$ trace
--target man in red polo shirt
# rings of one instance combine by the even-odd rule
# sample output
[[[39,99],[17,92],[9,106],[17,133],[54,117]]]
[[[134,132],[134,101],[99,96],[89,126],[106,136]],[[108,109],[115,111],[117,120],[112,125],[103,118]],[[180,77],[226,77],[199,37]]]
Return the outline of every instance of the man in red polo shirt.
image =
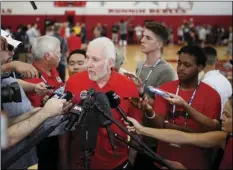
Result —
[[[177,70],[179,80],[171,81],[160,86],[160,89],[168,92],[170,97],[166,98],[156,95],[153,108],[154,112],[148,112],[147,115],[154,122],[156,126],[160,128],[175,129],[188,132],[201,132],[214,131],[219,127],[217,121],[213,120],[219,118],[221,110],[221,100],[219,94],[212,88],[208,85],[202,82],[198,82],[198,73],[205,67],[206,57],[201,47],[193,45],[194,46],[185,46],[180,49],[178,53],[179,56]],[[189,169],[208,169],[208,160],[206,154],[202,148],[190,146],[159,142],[158,145],[157,153],[166,159],[179,162]]]
[[[54,93],[52,92],[60,87],[64,86],[64,84],[59,76],[59,75],[56,68],[57,67],[60,60],[61,55],[60,50],[60,43],[58,39],[54,37],[50,36],[43,36],[38,38],[37,38],[35,43],[33,44],[32,49],[32,57],[33,63],[32,65],[37,69],[40,74],[41,75],[37,78],[28,79],[24,80],[28,82],[35,83],[44,82],[46,85],[54,87],[50,91],[48,95]],[[31,102],[34,107],[39,107],[44,96],[39,96],[34,93],[28,93],[27,95]]]
[[[66,90],[72,92],[79,99],[82,92],[86,91],[90,88],[94,88],[96,91],[100,91],[105,93],[113,89],[122,99],[125,97],[137,97],[138,95],[137,89],[135,84],[130,80],[126,77],[120,74],[113,70],[115,59],[116,54],[115,49],[113,42],[109,39],[105,37],[101,37],[94,40],[88,45],[86,63],[87,67],[87,71],[86,71],[72,75],[67,82],[66,86]],[[131,164],[128,159],[129,154],[129,150],[127,146],[120,142],[115,143],[116,145],[118,155],[114,155],[107,134],[106,129],[100,128],[98,131],[97,144],[95,150],[95,154],[91,157],[90,168],[93,169],[129,169]],[[128,100],[121,100],[120,106],[124,111],[128,115],[130,115],[141,122],[142,115],[140,111],[136,108],[132,106]],[[71,151],[73,151],[72,155],[71,153],[72,162],[75,157],[77,159],[70,168],[77,169],[77,162],[80,162],[79,157],[74,155],[81,149],[77,147],[77,138],[74,138],[71,145]],[[127,135],[122,131],[114,124],[111,127],[112,132],[124,137],[127,139]],[[112,109],[112,116],[124,126],[124,123],[120,114],[115,110],[117,109]]]
[[[42,36],[37,38],[32,46],[33,65],[41,74],[40,78],[25,79],[29,82],[34,83],[44,82],[48,86],[52,86],[54,89],[50,89],[47,95],[50,95],[56,90],[64,88],[64,84],[61,79],[56,69],[59,63],[61,55],[60,48],[60,41],[56,38],[52,36]],[[58,139],[57,135],[53,137],[46,138],[37,145],[38,167],[39,170],[48,169],[57,169],[59,154]],[[39,96],[34,93],[27,93],[28,97],[34,107],[38,107],[41,106],[44,96]]]

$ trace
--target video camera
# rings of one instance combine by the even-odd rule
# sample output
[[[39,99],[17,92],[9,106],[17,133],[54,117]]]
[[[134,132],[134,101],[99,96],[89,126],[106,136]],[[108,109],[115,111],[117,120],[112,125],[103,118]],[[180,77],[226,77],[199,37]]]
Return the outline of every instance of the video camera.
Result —
[[[22,102],[21,94],[20,89],[20,87],[18,83],[16,82],[14,82],[8,85],[1,86],[1,103],[17,102],[16,103]],[[1,74],[1,83],[2,81],[2,80],[10,77],[11,75],[11,73],[5,73]]]

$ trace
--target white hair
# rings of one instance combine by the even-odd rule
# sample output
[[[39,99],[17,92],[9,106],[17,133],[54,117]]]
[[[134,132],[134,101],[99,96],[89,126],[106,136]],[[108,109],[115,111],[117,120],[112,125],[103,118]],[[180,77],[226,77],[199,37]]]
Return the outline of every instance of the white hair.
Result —
[[[35,60],[39,60],[43,58],[45,54],[46,53],[55,52],[56,49],[59,45],[60,47],[60,42],[58,38],[51,36],[49,36],[45,35],[47,36],[42,36],[37,38],[33,41],[32,48],[32,58],[33,62]]]
[[[105,55],[107,59],[113,59],[114,63],[116,59],[116,52],[114,44],[109,38],[104,37],[100,37],[98,38],[97,38],[93,40],[89,43],[89,46],[95,46],[99,48],[103,48],[104,55]]]
[[[124,63],[125,58],[122,52],[122,51],[117,48],[116,49],[116,54],[115,67],[118,71],[120,68]]]

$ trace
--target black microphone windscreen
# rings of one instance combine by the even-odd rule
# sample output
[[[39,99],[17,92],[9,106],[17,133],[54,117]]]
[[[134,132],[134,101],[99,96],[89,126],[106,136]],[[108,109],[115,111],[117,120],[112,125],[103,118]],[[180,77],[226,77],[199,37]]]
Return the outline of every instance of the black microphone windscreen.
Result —
[[[107,97],[109,101],[111,108],[117,108],[115,107],[119,106],[120,102],[120,98],[115,92],[111,90],[112,91],[108,91],[106,94]]]
[[[111,111],[110,105],[107,97],[104,93],[101,92],[97,92],[95,95],[95,101],[94,103],[97,108],[96,113],[96,115],[99,121],[101,127],[106,127],[110,125],[111,125],[111,121],[103,115],[106,114],[109,116],[112,116]],[[101,112],[103,113],[100,113]]]
[[[102,109],[111,113],[111,110],[109,100],[107,96],[102,92],[96,92],[95,95],[95,101],[94,101],[96,105],[100,106]]]

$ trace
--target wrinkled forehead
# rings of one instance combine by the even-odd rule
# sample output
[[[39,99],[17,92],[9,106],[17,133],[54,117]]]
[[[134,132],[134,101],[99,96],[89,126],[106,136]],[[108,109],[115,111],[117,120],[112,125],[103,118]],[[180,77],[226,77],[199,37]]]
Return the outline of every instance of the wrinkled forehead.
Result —
[[[107,58],[106,57],[104,53],[104,49],[103,45],[93,44],[89,44],[87,50],[86,55],[89,57],[95,57],[101,59],[101,58],[103,59]]]

